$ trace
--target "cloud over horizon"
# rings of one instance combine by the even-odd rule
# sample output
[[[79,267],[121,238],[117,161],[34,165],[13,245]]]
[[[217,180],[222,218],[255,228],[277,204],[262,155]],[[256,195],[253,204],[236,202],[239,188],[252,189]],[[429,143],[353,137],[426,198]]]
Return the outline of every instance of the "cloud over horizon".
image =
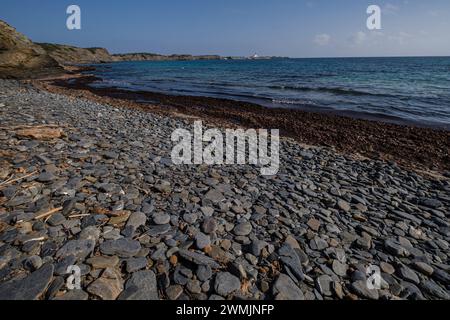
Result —
[[[382,11],[382,30],[371,31],[366,28],[367,7],[374,2],[368,0],[348,0],[344,3],[325,0],[269,0],[262,2],[257,0],[217,2],[207,1],[164,0],[116,2],[105,3],[99,1],[77,0],[77,4],[82,8],[82,30],[70,32],[65,27],[66,7],[72,3],[67,0],[3,0],[0,17],[34,40],[40,42],[64,43],[84,47],[106,47],[113,53],[134,52],[153,52],[165,54],[181,53],[192,54],[249,55],[254,54],[299,57],[348,56],[436,55],[450,55],[450,38],[448,34],[450,27],[450,0],[379,0]]]

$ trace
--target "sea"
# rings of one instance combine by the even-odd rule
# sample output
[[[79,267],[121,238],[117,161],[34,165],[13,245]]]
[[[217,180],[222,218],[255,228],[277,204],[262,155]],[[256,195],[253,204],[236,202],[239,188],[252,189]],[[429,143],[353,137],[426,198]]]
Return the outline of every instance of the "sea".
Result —
[[[450,130],[450,57],[396,57],[392,58],[331,58],[297,59],[279,58],[267,60],[249,60],[158,61],[120,62],[96,65],[95,75],[103,80],[90,84],[97,87],[111,87],[135,91],[148,91],[174,95],[204,96],[256,103],[271,108],[285,108],[334,113],[389,122],[430,126]]]

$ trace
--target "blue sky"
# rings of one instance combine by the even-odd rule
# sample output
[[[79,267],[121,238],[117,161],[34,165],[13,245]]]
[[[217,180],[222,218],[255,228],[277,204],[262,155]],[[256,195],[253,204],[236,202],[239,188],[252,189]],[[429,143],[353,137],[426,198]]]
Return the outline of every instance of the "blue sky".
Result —
[[[141,52],[240,55],[260,54],[299,57],[368,56],[435,55],[450,55],[450,0],[442,0],[286,0],[130,0],[126,1],[110,0],[1,0],[0,19],[4,20],[35,41],[71,44],[84,47],[98,46],[108,48],[112,53],[127,52]],[[369,4],[378,4],[382,9],[382,31],[369,31],[366,27],[366,10]],[[82,30],[70,31],[66,29],[66,8],[71,4],[80,5],[82,12]]]

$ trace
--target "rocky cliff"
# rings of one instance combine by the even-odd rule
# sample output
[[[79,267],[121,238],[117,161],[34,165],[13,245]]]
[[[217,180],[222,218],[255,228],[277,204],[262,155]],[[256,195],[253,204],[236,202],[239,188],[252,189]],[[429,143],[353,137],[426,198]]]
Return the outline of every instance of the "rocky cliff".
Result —
[[[66,45],[43,43],[37,43],[43,49],[53,58],[61,64],[76,64],[97,63],[101,63],[114,61],[114,59],[106,49],[102,48],[80,48],[72,46]]]
[[[186,55],[163,55],[151,53],[130,53],[128,54],[117,54],[113,55],[113,61],[182,61],[205,60],[212,60],[221,59],[221,57],[217,55],[204,55],[200,56]]]
[[[43,43],[35,43],[6,23],[0,20],[0,78],[31,78],[44,76],[62,72],[65,65],[115,62],[122,61],[177,61],[210,60],[219,59],[222,57],[215,55],[204,55],[200,56],[186,55],[164,55],[148,53],[110,54],[107,49],[101,48],[82,48],[66,45]]]
[[[25,36],[6,23],[0,20],[0,77],[5,78],[28,78],[52,74],[63,71],[62,69],[57,61],[51,57],[48,53],[39,46],[35,44]]]
[[[72,64],[103,63],[125,61],[184,61],[221,59],[221,57],[217,55],[204,55],[200,56],[186,55],[163,55],[152,53],[142,53],[110,54],[107,49],[101,48],[81,48],[65,45],[43,43],[39,43],[40,46],[52,57],[63,65]]]

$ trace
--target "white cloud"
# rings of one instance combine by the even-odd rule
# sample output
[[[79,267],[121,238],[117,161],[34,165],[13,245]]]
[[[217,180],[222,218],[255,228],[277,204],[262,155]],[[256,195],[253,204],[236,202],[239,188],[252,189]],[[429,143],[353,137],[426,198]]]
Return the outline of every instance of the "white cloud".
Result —
[[[396,14],[400,9],[400,7],[390,3],[388,3],[382,8],[382,12],[388,14]]]
[[[359,31],[350,37],[350,41],[352,45],[357,45],[355,46],[361,45],[366,41],[367,37],[366,33]]]
[[[392,41],[399,45],[403,45],[408,43],[410,39],[414,38],[412,37],[414,36],[406,32],[398,32],[398,33],[391,35],[388,36],[388,40]]]
[[[329,44],[331,40],[331,36],[327,34],[317,34],[314,39],[314,43],[320,46],[325,46]]]

